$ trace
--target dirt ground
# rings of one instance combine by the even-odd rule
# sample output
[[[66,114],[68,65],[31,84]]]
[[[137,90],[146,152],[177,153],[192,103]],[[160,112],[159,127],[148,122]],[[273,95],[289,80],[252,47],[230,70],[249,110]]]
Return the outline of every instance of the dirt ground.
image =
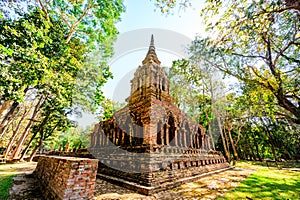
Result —
[[[156,199],[214,199],[225,194],[229,190],[233,189],[238,186],[238,184],[252,173],[255,171],[252,169],[235,168],[230,170],[202,178],[196,181],[182,185],[174,189],[158,193],[152,196],[146,196],[139,194],[134,191],[110,183],[101,179],[97,179],[95,193],[95,199],[100,200],[115,200],[119,199],[123,200],[128,199],[136,199],[134,200],[143,199],[149,200]],[[33,171],[37,163],[24,163],[4,166],[6,165],[0,166],[0,173],[4,173],[7,171],[13,170],[16,175],[13,185],[10,191],[11,196],[10,200],[21,200],[26,199],[37,200],[42,199],[40,191],[38,190],[38,186],[35,179],[30,175]]]
[[[119,199],[123,200],[136,199],[134,200],[143,199],[151,200],[154,199],[202,199],[206,200],[211,199],[215,199],[220,196],[222,196],[229,190],[233,189],[238,186],[240,182],[249,176],[255,170],[251,169],[234,168],[230,170],[202,178],[196,181],[182,185],[179,187],[150,196],[146,196],[139,194],[134,191],[109,183],[103,180],[97,179],[97,182],[95,195],[98,200],[112,200]]]

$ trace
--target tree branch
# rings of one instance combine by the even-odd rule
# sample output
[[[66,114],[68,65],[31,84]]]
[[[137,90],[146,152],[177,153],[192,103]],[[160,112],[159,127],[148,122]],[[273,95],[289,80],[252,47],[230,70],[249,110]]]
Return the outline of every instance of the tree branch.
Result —
[[[89,11],[93,6],[91,2],[91,0],[89,0],[88,3],[88,4],[85,10],[79,18],[75,23],[71,25],[69,33],[66,40],[66,43],[68,43],[72,37],[73,33],[74,35],[75,29],[77,26],[83,19],[88,13]]]
[[[45,1],[46,6],[42,3],[42,0],[38,0],[39,3],[42,9],[46,16],[46,18],[49,22],[50,18],[49,20],[49,15],[48,11],[46,7],[48,5],[48,3],[49,2]]]

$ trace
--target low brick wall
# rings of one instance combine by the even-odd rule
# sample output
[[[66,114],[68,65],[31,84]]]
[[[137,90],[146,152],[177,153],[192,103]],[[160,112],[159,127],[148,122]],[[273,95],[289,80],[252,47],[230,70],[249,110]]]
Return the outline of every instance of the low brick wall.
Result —
[[[94,199],[94,191],[97,171],[98,165],[98,160],[94,159],[82,158],[69,157],[49,156],[40,157],[36,168],[34,174],[40,184],[40,188],[45,199],[55,199],[59,200],[76,199]]]

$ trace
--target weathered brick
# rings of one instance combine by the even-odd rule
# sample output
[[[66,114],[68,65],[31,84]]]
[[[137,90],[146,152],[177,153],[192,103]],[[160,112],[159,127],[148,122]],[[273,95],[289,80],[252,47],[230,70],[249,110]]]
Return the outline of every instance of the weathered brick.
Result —
[[[98,162],[99,161],[91,159],[68,157],[47,156],[43,157],[40,157],[37,167],[34,173],[40,184],[45,199],[56,199],[60,200],[65,199],[85,199],[86,196],[93,198],[94,192],[95,184]],[[89,182],[93,189],[91,190],[86,183],[87,177],[91,177]],[[78,166],[82,166],[80,172]],[[89,166],[89,164],[93,165],[94,167]]]

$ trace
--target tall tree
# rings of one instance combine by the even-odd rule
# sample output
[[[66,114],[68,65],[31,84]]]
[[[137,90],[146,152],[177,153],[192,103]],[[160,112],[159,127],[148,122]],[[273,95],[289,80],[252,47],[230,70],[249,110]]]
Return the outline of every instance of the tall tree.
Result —
[[[209,38],[196,38],[191,48],[198,56],[204,58],[214,66],[229,75],[234,76],[245,83],[259,85],[270,91],[275,98],[275,103],[286,110],[281,115],[289,118],[295,123],[300,124],[300,107],[299,66],[300,62],[298,58],[300,42],[300,34],[299,30],[300,22],[300,5],[299,1],[289,0],[252,1],[244,0],[232,1],[234,0],[222,0],[216,1],[206,0],[200,15],[203,19]],[[166,1],[156,0],[161,5],[171,7],[179,1]]]

